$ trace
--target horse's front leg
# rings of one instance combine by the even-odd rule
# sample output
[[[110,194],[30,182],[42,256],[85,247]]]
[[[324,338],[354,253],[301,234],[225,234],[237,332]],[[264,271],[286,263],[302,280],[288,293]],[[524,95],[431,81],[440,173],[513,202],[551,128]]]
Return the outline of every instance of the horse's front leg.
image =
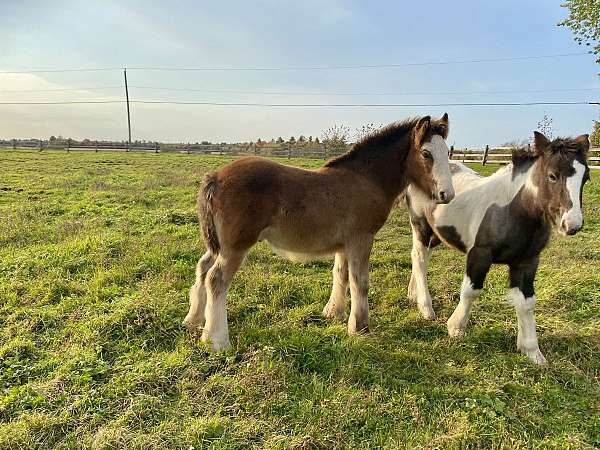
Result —
[[[508,297],[509,303],[515,308],[517,315],[518,325],[517,346],[518,350],[527,356],[536,364],[545,364],[546,360],[539,348],[538,340],[536,330],[536,323],[534,315],[534,308],[536,300],[534,289],[534,281],[537,269],[540,259],[536,258],[524,264],[515,265],[510,267],[510,289]]]
[[[467,259],[467,268],[461,286],[460,301],[447,323],[448,331],[450,337],[460,337],[464,335],[468,323],[473,302],[479,297],[486,277],[492,262],[491,253],[489,250],[475,247],[468,252]]]
[[[344,323],[346,319],[345,306],[349,280],[348,269],[348,262],[344,253],[340,251],[335,254],[335,263],[332,271],[333,277],[333,282],[332,289],[329,301],[324,308],[322,313],[325,318],[334,318]]]
[[[433,320],[436,317],[433,309],[431,296],[428,288],[427,275],[428,266],[432,250],[422,242],[425,240],[430,241],[430,236],[424,236],[422,231],[419,231],[418,227],[411,219],[412,235],[412,249],[411,253],[412,267],[411,277],[408,288],[408,296],[411,300],[416,301],[419,310],[424,318]]]
[[[368,314],[369,262],[369,258],[372,246],[373,236],[371,235],[357,238],[346,250],[346,254],[348,262],[351,299],[351,309],[348,321],[348,334],[368,333],[369,329]]]

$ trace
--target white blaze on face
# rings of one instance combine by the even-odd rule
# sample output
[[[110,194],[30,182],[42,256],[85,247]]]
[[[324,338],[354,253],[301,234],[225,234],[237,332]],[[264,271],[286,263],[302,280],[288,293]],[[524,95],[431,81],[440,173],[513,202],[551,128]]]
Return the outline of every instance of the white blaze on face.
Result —
[[[433,160],[432,175],[437,187],[435,193],[436,197],[438,201],[444,200],[443,203],[446,203],[453,199],[455,194],[452,182],[452,178],[449,166],[448,156],[449,150],[443,138],[438,135],[434,135],[429,143],[427,142],[422,145],[422,149],[427,150],[432,154]]]
[[[572,205],[570,209],[562,215],[561,222],[560,222],[562,230],[567,234],[576,232],[581,228],[583,221],[582,206],[580,200],[580,196],[584,174],[585,174],[585,165],[574,159],[573,166],[575,173],[566,179],[566,186]]]

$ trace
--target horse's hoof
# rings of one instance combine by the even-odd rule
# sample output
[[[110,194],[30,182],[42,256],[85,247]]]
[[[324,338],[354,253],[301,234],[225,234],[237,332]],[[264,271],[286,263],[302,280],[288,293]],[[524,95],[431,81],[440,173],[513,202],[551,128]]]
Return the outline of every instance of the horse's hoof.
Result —
[[[357,323],[354,321],[350,320],[348,324],[348,334],[351,335],[358,335],[367,334],[370,332],[369,329],[368,322],[361,323]]]
[[[209,337],[205,329],[201,337],[201,341],[209,345],[211,350],[215,352],[230,349],[231,345],[228,337],[215,337],[213,338]]]
[[[434,320],[436,319],[436,315],[432,307],[421,306],[417,306],[423,318],[427,320]]]
[[[464,337],[466,333],[464,329],[459,328],[455,327],[448,327],[448,333],[449,337],[454,338],[460,338]]]
[[[327,305],[326,305],[322,312],[322,316],[327,319],[331,319],[336,320],[343,323],[346,322],[347,318],[346,314],[344,311],[340,311],[333,308],[331,308]]]
[[[183,320],[182,325],[186,327],[190,332],[194,332],[201,331],[203,327],[203,323],[192,318],[185,316],[187,317]]]
[[[528,352],[524,350],[521,350],[523,354],[524,354],[535,364],[540,365],[544,365],[548,364],[546,359],[539,349],[535,349],[537,350],[530,351]]]

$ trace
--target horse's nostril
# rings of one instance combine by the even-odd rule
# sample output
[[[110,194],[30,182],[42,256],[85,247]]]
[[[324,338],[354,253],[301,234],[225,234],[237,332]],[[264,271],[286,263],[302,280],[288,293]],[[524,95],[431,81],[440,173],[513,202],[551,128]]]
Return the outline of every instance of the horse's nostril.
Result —
[[[441,191],[440,190],[439,195],[440,200],[445,201],[447,197],[445,191]]]

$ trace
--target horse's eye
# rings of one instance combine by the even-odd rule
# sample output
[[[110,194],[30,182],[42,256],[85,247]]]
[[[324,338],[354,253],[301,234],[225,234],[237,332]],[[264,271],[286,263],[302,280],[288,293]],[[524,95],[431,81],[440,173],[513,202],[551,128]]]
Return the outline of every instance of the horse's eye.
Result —
[[[557,175],[556,175],[553,173],[549,173],[548,177],[551,182],[556,182],[558,179]]]
[[[430,151],[426,150],[422,150],[421,152],[423,157],[426,159],[433,159],[433,157]]]

